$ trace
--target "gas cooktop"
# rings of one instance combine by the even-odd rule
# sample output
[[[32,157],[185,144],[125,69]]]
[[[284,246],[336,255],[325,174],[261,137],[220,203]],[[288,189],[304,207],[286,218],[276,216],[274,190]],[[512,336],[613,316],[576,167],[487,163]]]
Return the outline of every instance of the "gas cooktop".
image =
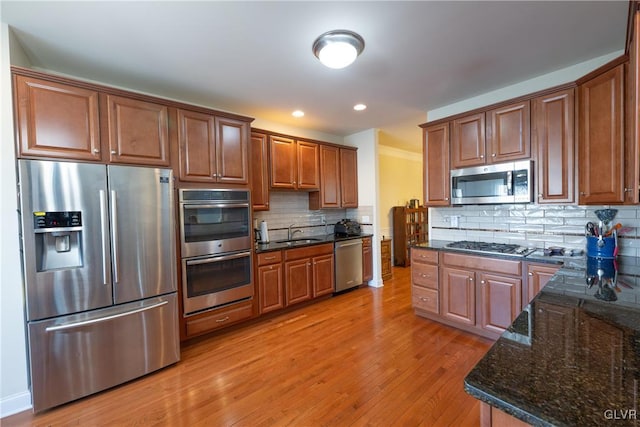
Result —
[[[458,241],[447,244],[446,247],[452,249],[456,249],[473,252],[490,253],[517,256],[525,256],[535,251],[535,249],[514,244],[494,243],[471,241]]]

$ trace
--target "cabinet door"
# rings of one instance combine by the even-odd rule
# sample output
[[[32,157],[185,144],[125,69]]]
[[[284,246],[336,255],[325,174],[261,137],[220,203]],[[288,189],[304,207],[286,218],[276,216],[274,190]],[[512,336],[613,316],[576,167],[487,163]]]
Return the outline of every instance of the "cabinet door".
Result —
[[[625,197],[625,204],[638,204],[640,200],[639,186],[640,180],[640,71],[640,12],[636,11],[633,16],[631,33],[632,37],[629,46],[628,53],[629,57],[628,70],[625,83],[626,85],[625,91],[627,106],[625,113],[625,126],[628,135],[625,147],[625,183],[624,187]]]
[[[251,135],[251,160],[250,164],[251,170],[251,186],[252,206],[255,211],[269,210],[269,194],[268,155],[268,142],[266,134],[253,132]]]
[[[107,141],[109,149],[109,161],[113,163],[122,163],[146,165],[169,166],[168,121],[168,108],[164,105],[123,97],[111,95],[103,95],[105,106],[101,120],[106,129]]]
[[[440,312],[445,318],[462,324],[471,325],[475,325],[476,316],[475,303],[475,292],[474,273],[466,270],[456,269],[445,266],[441,268],[441,278],[440,282],[441,290],[441,307]]]
[[[518,278],[513,278],[483,273],[479,273],[480,284],[479,289],[479,326],[484,329],[498,333],[502,333],[506,330],[521,311],[521,298],[522,280]]]
[[[269,140],[271,169],[271,188],[283,188],[294,189],[296,182],[296,147],[295,140],[288,138],[277,136],[270,136]]]
[[[487,112],[487,127],[486,131],[487,145],[491,151],[487,159],[487,163],[496,163],[521,159],[525,159],[530,157],[530,104],[528,100],[523,102],[509,105]]]
[[[341,206],[344,208],[353,208],[358,207],[358,183],[357,160],[357,151],[354,149],[348,149],[340,148],[340,171],[341,193]]]
[[[453,169],[485,164],[485,113],[483,112],[454,120],[452,124],[451,157],[451,165]]]
[[[248,124],[242,121],[221,117],[215,117],[216,139],[217,182],[233,184],[249,184],[248,171],[248,143],[247,139],[248,129]]]
[[[178,133],[180,164],[179,176],[181,181],[208,182],[215,182],[216,169],[215,136],[215,120],[213,116],[207,114],[186,110],[179,109],[177,113],[178,115]]]
[[[363,282],[365,283],[373,279],[373,267],[372,244],[372,238],[364,238],[363,241],[362,251],[363,263]]]
[[[320,187],[319,170],[319,144],[305,141],[297,141],[297,174],[296,187],[299,189],[317,189]]]
[[[436,125],[425,128],[423,132],[424,180],[424,198],[426,206],[448,206],[450,203],[449,199],[450,194],[449,135],[449,123]]]
[[[278,263],[278,264],[267,265],[258,267],[259,306],[259,311],[261,314],[280,309],[284,307],[284,299],[282,281],[282,264]]]
[[[618,203],[624,202],[624,141],[623,122],[622,118],[624,97],[622,80],[623,76],[623,65],[620,65],[586,82],[579,87],[579,162],[580,166],[579,171],[579,204],[595,204]]]
[[[314,209],[329,208],[339,208],[341,204],[340,177],[340,151],[338,147],[324,145],[320,145],[320,190],[319,194],[314,196],[319,196],[319,203]]]
[[[548,282],[557,271],[560,266],[545,264],[533,264],[529,263],[527,266],[527,296],[526,304],[523,303],[523,306],[531,302],[533,299]]]
[[[95,161],[101,160],[98,96],[98,92],[23,76],[14,76],[16,123],[18,150],[19,156],[38,156]]]
[[[574,190],[575,186],[574,145],[574,90],[570,89],[533,99],[532,125],[533,123],[532,136],[534,151],[536,155],[538,203],[542,204],[551,203],[575,203]]]
[[[312,289],[312,262],[310,258],[298,259],[300,260],[289,261],[285,263],[285,305],[288,306],[293,304],[311,299],[313,290]]]
[[[332,253],[327,255],[317,256],[312,259],[313,267],[313,297],[318,297],[323,295],[330,294],[334,291],[334,258]]]

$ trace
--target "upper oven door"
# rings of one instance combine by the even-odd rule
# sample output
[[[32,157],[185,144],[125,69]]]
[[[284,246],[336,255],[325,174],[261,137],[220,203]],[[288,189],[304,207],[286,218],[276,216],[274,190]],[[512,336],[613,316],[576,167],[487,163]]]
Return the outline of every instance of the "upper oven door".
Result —
[[[183,258],[206,255],[247,250],[251,248],[250,211],[250,205],[248,201],[248,192],[242,191],[235,191],[235,193],[246,193],[245,199],[241,200],[237,197],[233,200],[185,200],[184,194],[181,194],[180,210],[181,246]],[[202,194],[202,189],[197,191]]]

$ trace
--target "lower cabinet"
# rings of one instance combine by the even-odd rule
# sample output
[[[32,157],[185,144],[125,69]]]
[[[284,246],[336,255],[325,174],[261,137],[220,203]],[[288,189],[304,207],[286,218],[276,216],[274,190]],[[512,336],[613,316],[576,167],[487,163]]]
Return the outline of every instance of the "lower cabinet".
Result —
[[[372,237],[367,237],[362,239],[363,242],[362,247],[363,269],[363,283],[367,283],[368,281],[373,280],[373,268],[372,245]]]
[[[523,303],[523,305],[530,303],[533,299],[548,282],[560,267],[559,265],[536,263],[527,263],[527,286],[526,299]]]
[[[231,304],[224,307],[188,317],[185,321],[185,338],[190,338],[217,330],[249,319],[253,317],[253,302],[250,300]]]
[[[442,252],[438,255],[437,251],[411,248],[413,306],[416,314],[491,338],[496,338],[509,327],[522,309],[522,262],[486,257],[465,255],[447,252]]]
[[[334,271],[333,248],[333,244],[324,244],[300,248],[286,250],[284,253],[284,266],[285,278],[284,285],[285,307],[298,303],[333,292],[335,282],[333,277]]]
[[[258,310],[261,315],[284,307],[283,272],[282,261],[282,250],[263,253],[257,255],[257,271],[256,278],[258,286]]]
[[[381,254],[381,271],[382,281],[387,280],[392,278],[391,252],[391,239],[383,239],[380,246]]]

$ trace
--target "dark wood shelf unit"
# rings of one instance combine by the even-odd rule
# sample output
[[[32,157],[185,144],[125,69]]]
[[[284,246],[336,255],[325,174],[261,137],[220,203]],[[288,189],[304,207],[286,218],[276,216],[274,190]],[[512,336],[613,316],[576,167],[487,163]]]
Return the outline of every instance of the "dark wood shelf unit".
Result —
[[[428,207],[409,208],[398,206],[393,208],[393,226],[394,266],[402,266],[406,267],[410,265],[409,250],[410,246],[428,241]]]

